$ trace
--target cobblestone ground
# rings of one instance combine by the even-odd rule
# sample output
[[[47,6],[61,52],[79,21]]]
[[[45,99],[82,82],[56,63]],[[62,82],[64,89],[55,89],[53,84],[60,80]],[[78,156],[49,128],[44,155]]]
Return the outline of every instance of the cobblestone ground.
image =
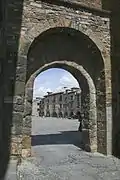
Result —
[[[120,160],[112,157],[107,157],[101,154],[97,153],[92,154],[81,150],[79,147],[80,141],[81,143],[82,135],[77,130],[79,125],[78,120],[59,119],[53,118],[47,118],[33,117],[32,140],[32,149],[33,157],[23,161],[20,167],[18,167],[17,178],[21,180],[120,180]],[[10,174],[6,180],[14,180],[14,177]]]
[[[33,117],[32,146],[33,144],[32,150],[34,157],[27,160],[29,161],[23,161],[23,164],[19,168],[19,177],[21,174],[21,180],[44,180],[101,180],[120,180],[120,160],[111,157],[107,157],[102,155],[98,153],[94,153],[94,154],[82,151],[78,146],[81,140],[82,136],[77,130],[79,124],[77,120],[60,119],[52,118],[37,118]]]

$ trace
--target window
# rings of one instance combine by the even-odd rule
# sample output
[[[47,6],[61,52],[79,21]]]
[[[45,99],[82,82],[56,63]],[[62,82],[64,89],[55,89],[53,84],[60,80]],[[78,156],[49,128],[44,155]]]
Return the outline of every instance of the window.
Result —
[[[67,102],[67,97],[65,97],[65,102]]]
[[[55,109],[55,105],[53,105],[53,109]]]
[[[49,104],[47,104],[47,109],[49,109]]]
[[[73,108],[73,103],[71,101],[71,108]]]
[[[56,99],[54,95],[53,100],[54,104],[55,103]]]
[[[68,113],[66,112],[65,111],[64,117],[68,117]]]
[[[62,108],[62,104],[60,104],[60,108]]]
[[[62,101],[62,95],[60,95],[59,100],[60,101]]]
[[[45,101],[48,105],[49,103],[49,99],[46,99]]]
[[[73,96],[71,96],[71,100],[73,100]]]

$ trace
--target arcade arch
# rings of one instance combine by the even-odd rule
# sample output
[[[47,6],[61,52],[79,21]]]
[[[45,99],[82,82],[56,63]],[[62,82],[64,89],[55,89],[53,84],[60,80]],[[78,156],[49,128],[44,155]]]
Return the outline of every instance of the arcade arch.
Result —
[[[82,104],[85,104],[85,108],[87,112],[87,117],[89,121],[88,128],[89,142],[86,143],[90,145],[92,151],[98,151],[102,153],[106,153],[106,103],[105,80],[104,64],[102,56],[98,48],[89,37],[79,31],[75,30],[76,29],[62,27],[58,28],[52,28],[44,32],[33,41],[29,49],[27,59],[26,87],[25,98],[25,111],[28,104],[32,107],[32,101],[33,85],[35,77],[41,72],[48,69],[53,67],[62,68],[69,71],[78,81],[82,90]],[[26,121],[26,117],[32,114],[28,114],[24,116],[24,122]],[[24,126],[23,128],[23,133],[25,136]],[[84,103],[86,98],[87,103]]]

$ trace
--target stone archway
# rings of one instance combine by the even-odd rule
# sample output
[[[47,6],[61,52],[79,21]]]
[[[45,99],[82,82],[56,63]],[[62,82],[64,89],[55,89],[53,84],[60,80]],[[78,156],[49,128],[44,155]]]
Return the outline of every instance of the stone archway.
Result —
[[[61,118],[63,118],[63,113],[60,111],[58,116]]]
[[[50,112],[48,111],[46,111],[46,117],[50,117]]]
[[[69,116],[72,117],[73,117],[74,114],[73,111],[71,111]]]
[[[68,112],[65,112],[64,114],[64,118],[68,118]]]
[[[29,71],[27,62],[28,60],[27,56],[28,52],[31,47],[31,44],[39,39],[38,36],[43,37],[43,32],[46,37],[49,33],[51,33],[50,29],[55,29],[61,27],[61,34],[64,28],[75,28],[72,34],[76,35],[75,31],[76,31],[84,35],[90,40],[95,48],[95,52],[91,50],[91,53],[101,55],[98,57],[97,55],[96,60],[98,61],[102,59],[104,62],[103,74],[105,81],[105,87],[106,91],[105,94],[106,98],[97,98],[97,103],[99,106],[99,99],[106,102],[105,110],[106,112],[106,117],[101,118],[101,113],[98,113],[99,119],[103,119],[106,120],[101,122],[103,123],[98,123],[99,129],[101,135],[101,139],[98,144],[102,147],[97,148],[100,149],[107,146],[107,154],[112,154],[112,109],[111,102],[112,104],[111,89],[111,72],[110,49],[110,24],[109,17],[105,15],[101,16],[101,13],[94,14],[93,11],[87,11],[84,9],[78,8],[77,11],[73,11],[73,7],[69,8],[65,6],[58,8],[58,6],[54,6],[51,14],[51,4],[36,2],[37,3],[33,3],[26,1],[23,6],[23,15],[21,19],[22,21],[20,34],[19,43],[18,53],[16,55],[13,50],[13,57],[10,52],[10,59],[15,57],[16,63],[16,75],[14,97],[15,101],[14,104],[15,108],[13,108],[13,122],[12,133],[11,154],[21,154],[22,129],[22,126],[24,126],[23,118],[24,100],[25,87],[26,81],[26,74],[28,79],[30,74],[25,71]],[[95,87],[97,83],[97,89],[103,89],[99,82],[95,83]],[[14,49],[14,41],[16,42],[15,38],[10,46]],[[104,128],[106,125],[107,133],[104,132]],[[91,46],[88,42],[86,43],[86,48],[88,44],[89,44],[89,50]],[[86,69],[89,74],[91,72],[87,69]],[[94,81],[96,79],[91,76]],[[105,137],[105,141],[103,141],[103,137]],[[85,97],[86,92],[82,97]],[[30,133],[27,131],[26,135]],[[46,34],[46,31],[50,32]],[[104,152],[102,149],[100,152]],[[28,6],[29,8],[29,14],[28,11]],[[94,62],[90,65],[95,64]],[[27,137],[24,141],[26,142]],[[43,4],[45,5],[43,9]],[[101,112],[101,108],[99,107],[99,108]],[[29,118],[27,120],[29,123]],[[51,59],[54,61],[55,59]],[[102,75],[98,75],[97,77]],[[27,145],[23,145],[23,147]],[[15,34],[16,37],[16,31]]]
[[[59,27],[61,28],[53,28],[46,31],[41,34],[33,42],[30,47],[28,52],[26,80],[26,96],[25,100],[27,99],[26,103],[29,108],[29,106],[31,101],[32,89],[33,84],[35,76],[36,75],[32,75],[38,71],[40,72],[44,70],[50,68],[54,63],[54,67],[65,68],[67,64],[67,70],[71,72],[75,76],[78,81],[80,81],[80,77],[84,77],[83,84],[84,96],[85,98],[87,93],[90,98],[89,101],[90,106],[89,113],[88,112],[90,121],[89,125],[89,129],[90,141],[91,149],[96,150],[102,153],[106,153],[107,144],[106,133],[106,104],[105,75],[105,71],[104,62],[100,52],[96,45],[89,38],[89,37],[77,30],[69,28]],[[29,133],[27,134],[25,129],[24,131],[25,125],[23,131],[23,136],[27,135],[29,139]],[[26,121],[26,113],[24,115],[24,120],[23,125]],[[97,106],[97,111],[95,110]],[[24,111],[26,112],[26,107]],[[85,91],[86,88],[86,93]],[[90,92],[90,97],[89,95]]]
[[[87,96],[89,93],[90,100],[87,105],[88,106],[87,111],[89,111],[88,123],[89,125],[84,134],[86,138],[84,143],[90,146],[91,150],[93,151],[97,151],[97,127],[96,106],[96,102],[95,87],[92,80],[89,75],[84,69],[83,67],[73,62],[65,61],[54,61],[54,62],[47,64],[46,64],[33,74],[27,82],[26,87],[26,96],[25,100],[27,100],[25,104],[26,104],[25,107],[29,105],[32,109],[32,97],[33,87],[34,81],[37,75],[47,69],[56,67],[63,68],[73,74],[76,79],[77,79],[79,83],[83,90],[85,87],[85,91],[83,97],[85,98],[87,91]],[[24,113],[28,115],[28,116],[26,116],[25,114],[24,120],[25,123],[27,117],[27,120],[29,115],[29,119],[31,115],[31,114]],[[86,83],[81,83],[86,80],[83,79],[86,79],[87,83],[88,86],[82,87]],[[24,125],[23,129],[26,127],[24,122]],[[31,118],[29,123],[31,124]],[[31,146],[30,144],[29,149]],[[25,128],[25,130],[24,133],[26,130]],[[26,107],[25,109],[27,109]],[[89,120],[90,118],[90,122]],[[89,89],[86,89],[87,88]]]
[[[52,117],[57,117],[58,116],[55,110],[54,112],[53,110]]]

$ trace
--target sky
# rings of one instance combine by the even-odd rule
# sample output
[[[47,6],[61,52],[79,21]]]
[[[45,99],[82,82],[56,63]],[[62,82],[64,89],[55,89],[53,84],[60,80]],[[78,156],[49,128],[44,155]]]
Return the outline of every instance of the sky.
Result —
[[[67,71],[63,69],[57,68],[53,68],[49,69],[39,74],[36,78],[34,82],[34,85],[33,98],[38,97],[42,97],[47,94],[48,91],[56,92],[61,90],[65,87],[71,88],[72,87],[79,87],[79,85],[77,81],[72,75],[72,74]]]

